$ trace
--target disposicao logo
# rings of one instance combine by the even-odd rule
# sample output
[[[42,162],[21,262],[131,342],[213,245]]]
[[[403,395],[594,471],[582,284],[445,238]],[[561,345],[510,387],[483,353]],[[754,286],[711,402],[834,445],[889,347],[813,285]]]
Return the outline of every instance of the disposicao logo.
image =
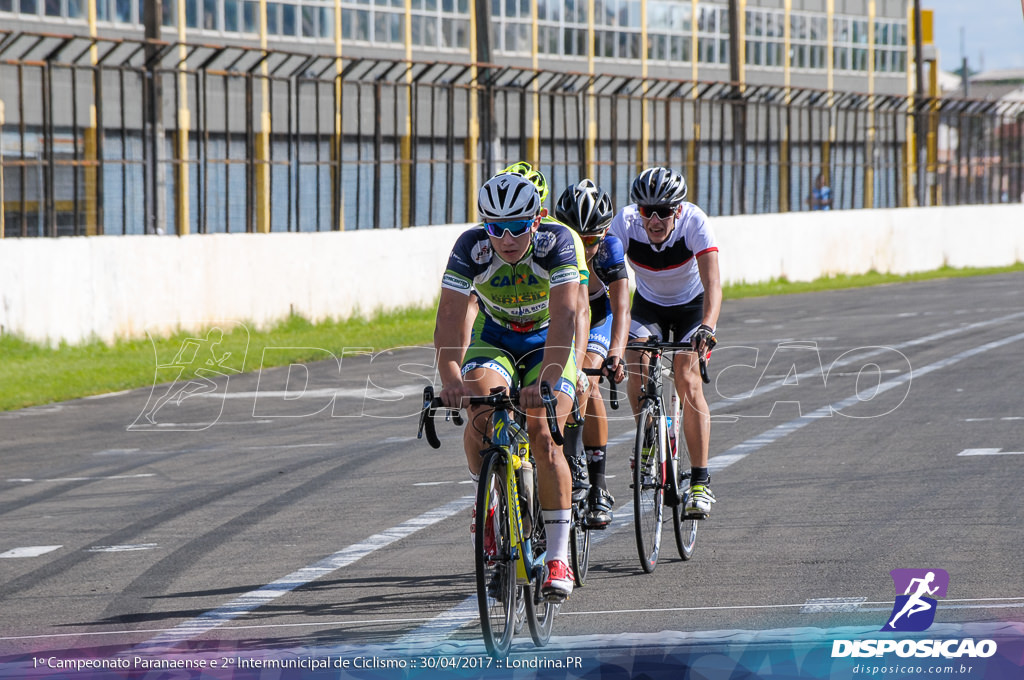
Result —
[[[927,630],[934,621],[938,601],[931,596],[946,598],[950,575],[943,569],[895,569],[890,572],[897,594],[891,616],[881,631],[918,632]]]
[[[897,594],[892,611],[885,625],[880,630],[884,632],[920,632],[928,629],[934,622],[937,606],[936,597],[946,598],[950,575],[943,569],[895,569],[890,572]],[[976,640],[968,638],[963,640],[953,639],[896,639],[834,640],[831,657],[880,657],[893,652],[900,657],[986,658],[996,654],[997,646],[993,640]]]

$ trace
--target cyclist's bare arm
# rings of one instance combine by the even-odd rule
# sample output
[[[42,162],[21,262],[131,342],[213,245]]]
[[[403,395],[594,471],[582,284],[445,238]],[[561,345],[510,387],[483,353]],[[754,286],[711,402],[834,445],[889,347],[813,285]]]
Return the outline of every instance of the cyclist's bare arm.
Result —
[[[702,322],[712,328],[716,328],[721,308],[722,298],[722,287],[720,277],[718,251],[709,251],[704,253],[697,258],[698,270],[704,290],[704,316]]]
[[[557,385],[566,364],[570,358],[570,351],[576,330],[577,308],[580,286],[574,283],[551,286],[549,296],[549,307],[550,319],[540,374],[538,382],[521,391],[520,404],[527,408],[539,408],[543,405],[540,396],[539,384],[542,380],[553,386]]]
[[[624,379],[625,375],[623,367],[625,345],[628,339],[628,331],[630,324],[630,300],[628,279],[623,278],[612,282],[608,292],[611,303],[613,317],[609,355],[616,357],[620,360],[619,366],[613,377],[617,383]]]
[[[588,286],[584,285],[578,285],[578,295],[576,303],[575,322],[576,362],[577,366],[582,367],[586,353],[589,336],[590,324],[590,312]]]
[[[444,287],[441,292],[434,333],[434,340],[438,370],[442,388],[438,396],[446,406],[458,407],[460,397],[470,394],[463,382],[461,375],[461,364],[468,342],[465,323],[473,297]]]

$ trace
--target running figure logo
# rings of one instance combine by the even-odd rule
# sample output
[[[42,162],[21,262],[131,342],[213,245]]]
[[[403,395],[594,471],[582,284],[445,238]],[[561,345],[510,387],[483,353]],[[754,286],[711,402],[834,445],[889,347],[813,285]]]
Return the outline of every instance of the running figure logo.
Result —
[[[242,324],[233,324],[232,330],[244,334],[243,352],[237,356],[221,347],[225,337],[225,330],[219,326],[211,328],[203,337],[188,337],[183,340],[174,356],[166,362],[157,357],[153,388],[143,410],[128,429],[141,430],[159,427],[165,430],[203,430],[215,424],[221,415],[229,377],[242,372],[248,345],[248,331]],[[186,415],[186,422],[182,422],[181,417]]]
[[[889,622],[880,630],[885,631],[918,632],[923,631],[930,627],[934,621],[938,601],[931,596],[946,597],[949,580],[949,574],[943,569],[896,569],[890,571],[897,594]]]

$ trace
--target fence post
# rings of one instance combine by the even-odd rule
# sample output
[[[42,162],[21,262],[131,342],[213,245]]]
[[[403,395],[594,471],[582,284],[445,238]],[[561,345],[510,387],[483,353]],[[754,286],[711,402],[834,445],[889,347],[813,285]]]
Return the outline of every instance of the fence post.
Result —
[[[405,118],[405,130],[400,139],[400,163],[401,199],[399,229],[412,226],[415,212],[414,208],[415,196],[415,178],[413,141],[414,133],[414,89],[412,69],[412,0],[404,0],[404,36],[406,65],[405,80],[407,96]],[[397,107],[400,89],[395,87],[396,106]]]
[[[5,108],[4,101],[0,98],[0,239],[5,238],[5,214],[4,191],[3,154],[3,128],[5,121]]]

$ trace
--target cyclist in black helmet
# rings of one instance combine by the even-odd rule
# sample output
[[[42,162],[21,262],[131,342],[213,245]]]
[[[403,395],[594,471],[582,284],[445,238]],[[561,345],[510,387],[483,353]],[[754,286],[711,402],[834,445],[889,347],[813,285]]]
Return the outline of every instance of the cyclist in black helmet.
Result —
[[[556,218],[580,234],[591,276],[589,284],[590,328],[584,361],[584,368],[603,368],[609,379],[619,382],[625,377],[622,359],[629,325],[629,286],[622,244],[616,237],[606,234],[615,213],[610,196],[589,179],[585,179],[565,189],[558,199],[554,210]],[[606,408],[594,381],[579,398],[580,408],[586,417],[582,439],[591,485],[588,500],[587,522],[590,527],[603,529],[611,522],[614,499],[608,491],[605,473],[608,432]]]
[[[708,515],[715,500],[709,486],[708,455],[710,432],[710,416],[698,367],[697,353],[706,353],[716,343],[715,332],[722,300],[717,241],[708,224],[708,217],[699,207],[683,201],[688,190],[682,174],[663,167],[652,167],[641,172],[631,185],[631,204],[620,211],[612,222],[610,233],[622,240],[636,279],[636,289],[631,310],[630,340],[690,341],[696,353],[677,353],[673,362],[675,385],[681,402],[683,421],[682,427],[691,461],[691,485],[685,507],[688,516],[702,518]],[[635,415],[644,372],[642,353],[628,350],[626,358],[631,373],[627,391]]]

